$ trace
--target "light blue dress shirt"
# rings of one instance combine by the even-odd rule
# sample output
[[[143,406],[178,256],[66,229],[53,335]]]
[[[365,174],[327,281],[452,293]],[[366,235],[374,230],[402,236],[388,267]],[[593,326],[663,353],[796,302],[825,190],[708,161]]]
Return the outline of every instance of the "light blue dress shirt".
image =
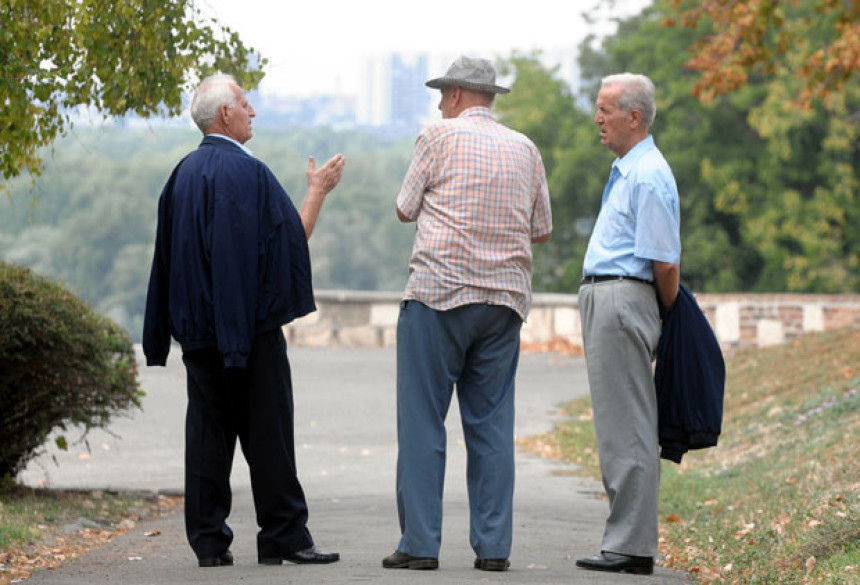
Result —
[[[680,264],[681,249],[679,196],[674,176],[667,162],[650,135],[635,146],[623,157],[614,161],[609,180],[604,191],[602,205],[592,233],[584,260],[583,275],[621,275],[654,281],[652,260]]]

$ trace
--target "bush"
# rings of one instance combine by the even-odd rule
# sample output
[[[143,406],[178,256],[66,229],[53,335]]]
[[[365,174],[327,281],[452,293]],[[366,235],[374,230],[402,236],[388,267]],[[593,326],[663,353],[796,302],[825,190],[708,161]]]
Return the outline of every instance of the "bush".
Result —
[[[67,430],[67,425],[81,425],[84,437],[92,428],[105,428],[113,415],[140,407],[141,392],[137,380],[137,367],[133,347],[127,334],[113,322],[91,310],[86,304],[61,286],[34,274],[29,269],[0,262],[0,406],[0,477],[14,477],[39,451],[54,429]],[[66,448],[66,438],[60,435],[57,445]]]

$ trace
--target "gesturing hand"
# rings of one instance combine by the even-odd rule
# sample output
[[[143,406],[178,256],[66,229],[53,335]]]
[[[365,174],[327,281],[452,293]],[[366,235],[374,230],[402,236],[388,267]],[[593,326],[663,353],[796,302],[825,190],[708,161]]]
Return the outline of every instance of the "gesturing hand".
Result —
[[[319,191],[324,195],[328,193],[337,186],[341,179],[345,163],[345,157],[339,153],[330,158],[321,168],[317,169],[315,158],[310,155],[307,170],[307,178],[309,190]]]

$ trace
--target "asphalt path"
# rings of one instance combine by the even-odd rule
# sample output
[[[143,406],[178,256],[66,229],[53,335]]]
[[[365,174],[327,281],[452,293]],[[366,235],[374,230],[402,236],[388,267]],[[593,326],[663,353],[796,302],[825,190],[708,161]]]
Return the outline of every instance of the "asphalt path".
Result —
[[[440,569],[433,571],[382,570],[381,559],[394,550],[400,537],[394,496],[396,455],[395,362],[393,349],[321,349],[291,348],[296,416],[297,466],[310,506],[309,527],[320,549],[340,552],[342,561],[330,565],[269,567],[256,565],[255,535],[256,531],[247,466],[238,451],[232,477],[235,503],[229,522],[236,536],[232,548],[237,563],[232,567],[200,569],[186,542],[181,514],[144,522],[107,545],[66,562],[54,571],[40,571],[26,581],[30,584],[92,585],[97,583],[131,585],[174,583],[241,583],[251,585],[270,583],[537,583],[687,583],[688,576],[658,567],[652,577],[593,572],[575,568],[575,558],[598,553],[607,509],[599,482],[577,476],[573,467],[523,452],[517,452],[512,568],[506,573],[490,573],[472,569],[474,555],[468,543],[468,509],[465,475],[466,454],[455,397],[447,419],[448,451]],[[185,376],[179,352],[174,347],[165,369],[141,366],[140,381],[146,394],[142,410],[116,419],[107,431],[92,431],[86,444],[73,444],[66,453],[55,449],[31,463],[18,478],[24,484],[57,488],[122,489],[182,492]],[[522,354],[516,389],[516,435],[529,436],[548,431],[558,417],[558,404],[588,393],[584,359],[548,353]]]

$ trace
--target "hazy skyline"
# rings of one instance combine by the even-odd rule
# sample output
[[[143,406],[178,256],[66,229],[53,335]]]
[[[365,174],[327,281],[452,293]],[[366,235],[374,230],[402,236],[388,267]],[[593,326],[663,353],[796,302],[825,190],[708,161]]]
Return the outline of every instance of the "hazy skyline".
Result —
[[[530,0],[524,9],[511,8],[497,1],[477,0],[437,0],[416,9],[416,4],[399,0],[330,0],[324,3],[282,3],[269,0],[203,0],[199,5],[203,12],[239,34],[245,43],[255,48],[269,61],[260,91],[267,94],[303,96],[331,93],[355,94],[360,91],[363,65],[367,57],[393,52],[407,56],[418,53],[453,55],[466,54],[490,58],[508,56],[512,50],[554,49],[578,45],[589,32],[604,34],[614,32],[613,18],[633,14],[650,4],[652,0],[615,0],[616,10],[601,12],[599,25],[587,25],[581,13],[594,5],[594,1],[562,2],[555,0]],[[442,74],[446,65],[437,65],[430,75]]]

